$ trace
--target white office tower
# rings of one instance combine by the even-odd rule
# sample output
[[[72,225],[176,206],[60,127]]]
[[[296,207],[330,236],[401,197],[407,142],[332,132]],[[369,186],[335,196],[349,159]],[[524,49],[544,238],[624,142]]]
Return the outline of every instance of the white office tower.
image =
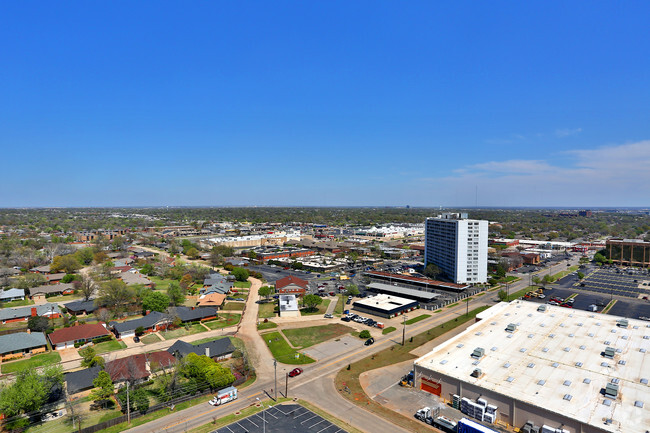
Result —
[[[464,284],[487,283],[488,222],[484,220],[476,220],[468,219],[466,213],[457,214],[453,213],[446,213],[434,218],[426,218],[425,264],[432,263],[436,265],[454,282],[458,284]]]

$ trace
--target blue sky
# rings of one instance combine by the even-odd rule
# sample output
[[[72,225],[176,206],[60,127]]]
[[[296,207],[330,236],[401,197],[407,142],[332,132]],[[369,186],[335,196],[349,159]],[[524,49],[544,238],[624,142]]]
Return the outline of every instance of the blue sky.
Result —
[[[6,2],[0,7],[2,48],[0,56],[0,145],[3,163],[0,172],[0,206],[302,205],[351,206],[375,205],[462,206],[478,206],[649,206],[650,200],[650,41],[647,29],[650,3],[644,2],[341,2],[24,2]]]

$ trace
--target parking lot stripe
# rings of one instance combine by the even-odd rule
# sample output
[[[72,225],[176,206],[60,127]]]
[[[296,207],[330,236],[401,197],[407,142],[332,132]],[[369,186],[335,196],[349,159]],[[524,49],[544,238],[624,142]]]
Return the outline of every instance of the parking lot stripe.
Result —
[[[316,417],[318,416],[316,415],[313,416],[301,422],[301,424],[303,424]]]

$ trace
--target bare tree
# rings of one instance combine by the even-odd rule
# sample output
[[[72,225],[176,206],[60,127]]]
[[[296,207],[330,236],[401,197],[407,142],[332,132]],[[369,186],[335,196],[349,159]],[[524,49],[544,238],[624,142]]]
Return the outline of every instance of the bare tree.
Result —
[[[104,308],[99,308],[95,313],[95,315],[98,319],[99,320],[103,322],[108,323],[112,317],[111,313],[108,309]]]
[[[77,290],[83,295],[85,301],[89,300],[95,292],[97,286],[93,279],[88,275],[82,275],[81,281],[78,281],[78,286]]]

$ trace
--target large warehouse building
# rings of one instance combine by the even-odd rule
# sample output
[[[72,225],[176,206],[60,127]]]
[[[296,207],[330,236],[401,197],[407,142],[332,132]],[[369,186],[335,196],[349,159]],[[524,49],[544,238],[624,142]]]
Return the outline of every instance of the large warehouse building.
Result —
[[[508,427],[523,428],[527,421],[539,427],[542,432],[567,431],[573,433],[612,432],[646,432],[650,430],[650,358],[645,354],[650,348],[650,326],[647,322],[521,301],[496,305],[478,316],[481,320],[462,333],[438,346],[430,353],[416,360],[414,364],[417,388],[437,395],[472,416]],[[493,415],[487,416],[486,409]]]

